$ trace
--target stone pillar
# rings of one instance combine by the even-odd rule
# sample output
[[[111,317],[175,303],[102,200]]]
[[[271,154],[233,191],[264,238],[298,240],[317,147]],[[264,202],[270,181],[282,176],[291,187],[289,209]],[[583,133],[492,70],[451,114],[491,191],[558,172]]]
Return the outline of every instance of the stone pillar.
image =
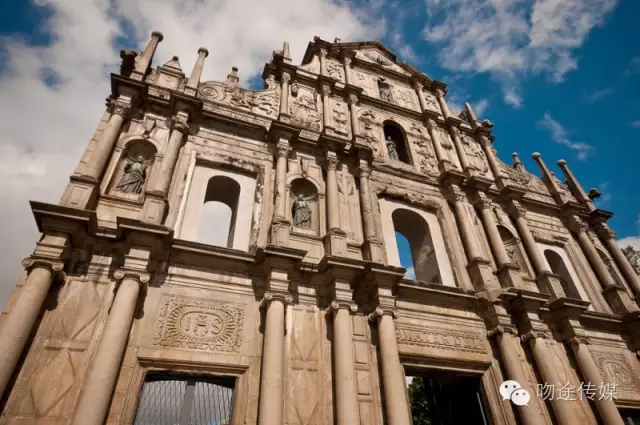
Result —
[[[283,72],[281,78],[281,91],[280,108],[279,112],[280,116],[288,116],[289,114],[288,102],[289,98],[289,82],[291,79],[291,75],[287,73]]]
[[[439,164],[444,160],[446,160],[444,153],[442,151],[442,147],[440,144],[438,136],[436,133],[437,124],[434,119],[430,118],[426,121],[426,125],[433,144],[435,154]]]
[[[201,47],[198,51],[198,57],[195,64],[192,72],[186,85],[185,90],[185,94],[196,95],[200,80],[204,64],[205,59],[209,53],[205,47]]]
[[[640,298],[640,276],[637,275],[616,241],[616,233],[604,223],[599,223],[596,228],[600,236],[605,242],[609,252],[618,266],[628,284],[634,293],[637,299]]]
[[[324,130],[328,129],[332,127],[332,117],[330,100],[331,88],[328,84],[322,84],[323,114],[323,124]]]
[[[377,236],[376,225],[374,213],[374,208],[372,204],[372,197],[369,178],[371,170],[366,160],[360,158],[359,167],[360,199],[363,221],[363,225],[364,241],[363,248],[368,261],[383,263],[384,259],[381,242]]]
[[[496,258],[496,262],[499,267],[511,263],[510,257],[509,257],[499,233],[494,214],[492,209],[493,203],[483,194],[479,194],[476,203],[480,211],[482,219],[485,224],[485,227],[491,247]]]
[[[423,88],[423,84],[420,82],[415,82],[413,86],[414,86],[414,88],[417,93],[421,110],[422,111],[428,110],[427,109],[427,104],[424,93]]]
[[[528,387],[528,381],[526,373],[524,369],[527,365],[521,361],[517,353],[518,349],[518,341],[514,329],[499,326],[488,332],[489,338],[496,334],[497,345],[502,362],[505,369],[507,380],[515,380],[527,390],[531,396],[531,400],[528,406],[513,406],[524,425],[546,425],[546,422],[542,414],[538,405],[539,401],[535,396],[535,389]]]
[[[275,189],[274,212],[271,227],[271,244],[278,246],[288,246],[289,233],[291,224],[287,218],[286,206],[287,202],[287,184],[286,186],[288,156],[290,151],[289,142],[285,139],[281,138],[277,144],[276,157]]]
[[[320,72],[320,74],[324,76],[328,76],[326,62],[327,53],[328,53],[326,49],[320,47],[319,52]]]
[[[328,228],[329,231],[336,230],[341,230],[339,192],[336,171],[338,164],[338,159],[336,153],[329,151],[326,158],[326,172],[327,186],[326,190],[327,194],[327,206]]]
[[[343,62],[345,74],[345,80],[347,85],[352,85],[353,83],[353,79],[351,71],[351,64],[352,60],[350,57],[346,56],[343,58]]]
[[[604,381],[592,356],[585,341],[581,341],[579,337],[573,337],[568,342],[576,359],[577,365],[584,380],[591,383],[598,390],[604,382]],[[600,417],[604,425],[625,425],[619,411],[614,401],[603,397],[595,397],[594,403],[600,415]]]
[[[454,144],[456,150],[463,170],[468,174],[472,173],[470,167],[464,148],[460,139],[460,130],[454,126],[450,126],[450,133],[452,137]]]
[[[160,167],[160,171],[157,176],[153,189],[166,195],[168,192],[172,178],[174,169],[178,156],[179,151],[183,141],[185,134],[187,134],[189,129],[186,116],[178,115],[173,118],[173,127],[167,144],[165,149],[163,158]]]
[[[488,163],[496,181],[497,182],[501,181],[501,175],[500,171],[492,146],[491,142],[486,135],[482,134],[479,137],[480,141],[480,145],[481,145],[487,158]]]
[[[541,377],[544,382],[554,385],[565,385],[558,378],[553,358],[546,345],[547,341],[552,336],[531,331],[521,336],[524,343],[527,342],[531,348],[536,365]],[[550,401],[554,413],[559,425],[573,425],[575,414],[573,411],[573,403],[570,403],[565,400],[554,397]]]
[[[450,116],[449,109],[444,98],[445,93],[443,89],[439,88],[436,88],[435,92],[437,100],[440,106],[443,115],[445,119],[449,118]]]
[[[120,281],[104,328],[82,390],[71,425],[102,425],[107,417],[113,392],[115,388],[130,332],[141,287],[146,285],[150,278],[149,274],[122,270],[117,270],[113,276]]]
[[[112,153],[119,136],[124,120],[129,117],[131,110],[131,104],[129,100],[120,98],[111,102],[112,114],[108,122],[107,126],[104,130],[98,143],[96,143],[94,152],[91,155],[86,170],[86,175],[92,179],[99,180],[103,173],[106,165]]]
[[[261,372],[259,412],[258,425],[282,425],[284,421],[284,388],[283,381],[284,375],[285,313],[287,304],[293,302],[293,297],[289,294],[266,292],[262,304],[266,309],[266,313],[264,329],[262,362]]]
[[[380,364],[382,371],[382,379],[386,409],[387,419],[386,423],[389,425],[411,425],[411,414],[407,394],[407,387],[399,357],[394,320],[395,315],[395,311],[378,308],[371,315],[371,319],[376,319],[378,328],[378,333],[380,357]]]
[[[138,56],[135,64],[135,68],[131,75],[131,78],[140,81],[144,80],[144,77],[154,55],[158,45],[163,39],[163,34],[158,31],[154,31],[151,35],[151,39],[144,50],[142,54]]]
[[[334,370],[333,380],[335,387],[336,425],[345,425],[360,424],[358,393],[355,375],[353,339],[351,327],[351,313],[357,312],[357,304],[334,300],[330,307],[333,312],[333,336]]]
[[[39,315],[54,278],[54,273],[62,270],[64,266],[62,262],[33,258],[28,258],[23,261],[23,267],[31,269],[18,298],[5,318],[3,324],[0,328],[0,374],[0,397],[2,396],[14,371]]]
[[[457,185],[451,185],[448,189],[447,197],[454,207],[454,212],[461,229],[463,242],[469,259],[470,261],[474,259],[485,259],[476,243],[476,238],[464,204],[467,198],[463,191]]]
[[[348,98],[350,115],[352,131],[352,139],[358,136],[360,132],[359,129],[359,123],[357,113],[358,96],[354,94],[350,94]]]

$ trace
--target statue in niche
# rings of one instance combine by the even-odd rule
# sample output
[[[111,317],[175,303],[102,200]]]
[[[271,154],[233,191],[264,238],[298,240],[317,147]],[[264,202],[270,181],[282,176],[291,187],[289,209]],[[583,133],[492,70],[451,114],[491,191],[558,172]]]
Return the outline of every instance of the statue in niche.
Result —
[[[307,202],[302,194],[299,194],[296,199],[293,203],[292,210],[293,222],[293,226],[306,229],[311,229],[311,224],[312,212]]]
[[[124,169],[124,173],[119,182],[115,188],[120,191],[126,193],[140,194],[145,181],[146,181],[146,170],[149,164],[145,160],[143,156],[139,155],[134,158],[127,158],[127,163]]]
[[[386,143],[389,159],[398,161],[399,159],[399,155],[398,157],[396,142],[390,137],[392,136],[387,136],[386,141]]]
[[[380,77],[378,80],[379,95],[380,99],[387,102],[393,102],[391,88],[389,84],[385,81],[383,77]]]
[[[517,255],[517,247],[513,245],[504,246],[512,264],[519,265],[519,263]]]

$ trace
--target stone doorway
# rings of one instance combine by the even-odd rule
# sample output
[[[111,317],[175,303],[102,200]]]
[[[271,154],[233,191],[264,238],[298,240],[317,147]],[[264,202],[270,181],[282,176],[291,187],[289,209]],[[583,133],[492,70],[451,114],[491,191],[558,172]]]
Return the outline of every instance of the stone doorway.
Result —
[[[409,396],[413,425],[492,425],[489,416],[489,412],[484,398],[480,376],[465,375],[454,372],[436,371],[430,371],[407,376]]]

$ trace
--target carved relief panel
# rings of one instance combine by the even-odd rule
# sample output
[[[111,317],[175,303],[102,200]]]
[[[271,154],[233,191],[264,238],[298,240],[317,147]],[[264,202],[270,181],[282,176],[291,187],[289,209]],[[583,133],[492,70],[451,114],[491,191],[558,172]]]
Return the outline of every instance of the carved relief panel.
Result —
[[[367,108],[359,107],[358,111],[360,135],[365,139],[373,153],[374,159],[381,160],[384,158],[382,145],[383,135],[383,130],[380,118],[380,111],[372,108]]]
[[[355,180],[353,175],[346,164],[343,164],[337,175],[338,179],[338,185],[340,201],[340,206],[341,222],[343,230],[347,233],[348,240],[352,242],[361,242],[363,238],[362,233],[362,224],[359,196],[357,189]]]
[[[414,156],[417,169],[426,174],[435,175],[439,175],[438,164],[433,147],[433,143],[425,127],[420,123],[412,122],[407,132],[410,146]]]
[[[225,83],[210,81],[200,84],[198,93],[198,97],[208,101],[227,105],[238,109],[273,118],[277,116],[279,108],[280,96],[280,87],[275,81],[273,77],[269,77],[265,82],[265,90],[261,91],[254,91],[245,89],[238,87],[229,87]]]
[[[313,88],[294,82],[291,87],[291,96],[289,100],[289,112],[291,123],[312,129],[318,131],[322,130],[322,110],[323,112],[321,95]]]
[[[334,132],[341,136],[347,137],[351,137],[351,126],[349,116],[349,111],[347,103],[343,99],[336,97],[331,98],[332,108],[332,124]]]
[[[336,60],[331,58],[326,58],[326,67],[328,75],[332,78],[344,83],[345,82],[344,73],[344,69],[342,64]]]
[[[637,371],[627,356],[623,353],[616,353],[594,350],[590,351],[602,376],[605,383],[615,384],[619,398],[629,399],[630,398],[636,399],[640,398],[640,379]]]
[[[493,179],[493,174],[490,169],[485,153],[479,143],[465,133],[461,133],[460,136],[461,142],[470,166],[478,174],[483,177]]]
[[[461,170],[461,167],[457,153],[454,146],[450,135],[447,130],[436,125],[433,130],[434,135],[436,138],[436,142],[440,144],[443,155],[443,159],[449,162],[452,168],[459,170]]]

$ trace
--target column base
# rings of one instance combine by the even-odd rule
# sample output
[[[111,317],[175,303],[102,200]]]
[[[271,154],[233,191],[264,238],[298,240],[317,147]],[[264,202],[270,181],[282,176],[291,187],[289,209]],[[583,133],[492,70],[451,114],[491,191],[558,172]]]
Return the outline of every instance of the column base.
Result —
[[[516,264],[508,263],[509,264],[504,264],[498,268],[497,272],[498,278],[503,288],[524,288],[525,286],[521,276],[520,268]]]
[[[142,212],[141,221],[154,224],[161,224],[164,218],[166,203],[166,198],[164,193],[155,191],[145,192],[145,200]]]
[[[638,305],[631,298],[625,289],[617,286],[609,286],[602,291],[604,297],[612,309],[616,314],[622,314],[636,312],[639,310]]]
[[[500,289],[500,284],[496,279],[491,268],[490,262],[482,258],[473,258],[466,267],[477,291]]]
[[[323,238],[324,247],[325,251],[325,255],[338,256],[347,256],[347,235],[342,230],[338,229],[331,229]]]
[[[270,244],[275,246],[284,247],[289,247],[289,239],[291,224],[286,218],[281,218],[277,217],[272,220],[270,235]]]
[[[86,210],[94,209],[96,205],[99,192],[99,182],[92,178],[84,176],[71,176],[70,181],[65,190],[61,198],[60,203],[62,206]]]
[[[372,239],[370,240],[365,240],[361,247],[363,252],[363,256],[365,260],[377,263],[385,264],[384,258],[383,245],[381,241],[376,239]]]

